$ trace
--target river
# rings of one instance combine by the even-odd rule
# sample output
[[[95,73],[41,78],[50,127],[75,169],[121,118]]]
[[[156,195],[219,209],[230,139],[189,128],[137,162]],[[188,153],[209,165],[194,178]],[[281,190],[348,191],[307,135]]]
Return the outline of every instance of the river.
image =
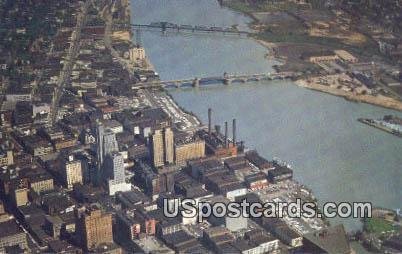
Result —
[[[366,104],[350,102],[345,99],[297,87],[290,81],[263,82],[233,85],[229,87],[221,85],[207,88],[175,90],[170,91],[175,100],[186,109],[195,113],[202,121],[206,123],[208,106],[212,108],[214,124],[221,124],[234,118],[238,120],[238,137],[245,141],[247,146],[257,149],[266,158],[278,157],[292,165],[297,180],[311,188],[321,204],[328,201],[372,202],[374,206],[381,206],[395,209],[402,208],[402,139],[357,122],[358,117],[379,118],[386,114],[402,115],[402,113]],[[139,37],[151,61],[163,80],[221,75],[225,72],[241,74],[269,72],[276,62],[265,58],[267,49],[251,39],[217,35],[163,34],[159,32],[142,31]],[[166,21],[178,24],[229,26],[236,24],[242,29],[246,29],[249,18],[243,15],[220,7],[216,0],[132,0],[131,5],[133,22],[139,24],[148,24],[152,22]],[[338,218],[330,220],[333,224],[343,223],[348,231],[360,229],[361,225],[358,219],[343,219]]]

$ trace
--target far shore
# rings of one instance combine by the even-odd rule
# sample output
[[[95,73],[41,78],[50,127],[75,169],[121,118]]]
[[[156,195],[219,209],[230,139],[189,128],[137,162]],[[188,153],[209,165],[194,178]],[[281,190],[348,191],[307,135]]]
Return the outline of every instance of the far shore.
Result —
[[[294,83],[300,87],[322,92],[337,96],[342,97],[348,100],[356,102],[361,102],[370,104],[386,108],[395,110],[402,111],[402,102],[398,100],[393,98],[380,95],[375,96],[371,95],[354,94],[350,92],[339,89],[333,88],[328,86],[322,85],[312,82],[308,82],[303,79],[299,79]]]

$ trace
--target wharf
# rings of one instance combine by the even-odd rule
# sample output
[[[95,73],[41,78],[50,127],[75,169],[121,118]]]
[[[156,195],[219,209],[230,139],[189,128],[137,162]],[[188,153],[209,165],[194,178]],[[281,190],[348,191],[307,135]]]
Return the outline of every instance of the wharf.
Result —
[[[372,119],[363,118],[359,118],[358,121],[365,124],[376,128],[386,132],[402,138],[402,133],[396,131],[383,125],[382,125],[376,121]]]

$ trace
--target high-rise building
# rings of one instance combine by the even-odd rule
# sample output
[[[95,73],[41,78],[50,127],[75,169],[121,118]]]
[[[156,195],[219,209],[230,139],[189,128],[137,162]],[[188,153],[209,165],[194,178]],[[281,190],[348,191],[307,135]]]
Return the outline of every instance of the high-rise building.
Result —
[[[119,151],[118,150],[118,146],[115,134],[112,130],[108,129],[105,129],[103,125],[102,124],[98,124],[97,129],[97,154],[100,167],[103,163],[105,156],[113,152]]]
[[[81,214],[77,213],[78,219],[77,217],[76,225],[77,239],[79,239],[82,247],[86,250],[92,250],[103,244],[113,243],[112,220],[111,214],[106,213],[102,213],[98,207],[93,206],[93,207],[88,208]]]
[[[96,131],[96,138],[97,166],[97,170],[94,175],[93,173],[93,178],[95,183],[98,184],[103,181],[104,173],[104,161],[106,156],[114,152],[118,152],[118,146],[115,134],[112,130],[108,129],[104,129],[106,128],[100,123],[98,123]]]
[[[75,184],[82,184],[83,182],[83,178],[81,161],[77,160],[74,160],[74,159],[73,155],[70,155],[67,162],[66,162],[63,174],[63,180],[64,184],[68,189],[72,189]]]
[[[173,132],[170,128],[166,128],[162,130],[160,129],[156,130],[152,136],[151,140],[152,154],[153,163],[155,167],[160,167],[166,164],[170,164],[174,163],[174,136]]]
[[[122,155],[118,152],[114,152],[106,156],[104,166],[104,179],[107,183],[110,195],[114,195],[117,191],[127,191],[131,190],[131,184],[125,182],[124,160]]]
[[[160,167],[164,165],[164,148],[163,135],[162,130],[155,130],[154,135],[153,133],[151,141],[152,149],[152,153],[153,163],[155,167]]]
[[[173,131],[169,128],[165,128],[164,133],[164,147],[165,163],[169,164],[173,164],[174,162],[174,136]]]
[[[99,168],[100,168],[103,162],[103,144],[104,128],[102,124],[98,123],[96,130],[96,151],[98,160],[98,164]]]
[[[118,146],[115,134],[112,130],[108,129],[105,129],[103,137],[103,158],[105,158],[105,156],[118,151]]]
[[[104,166],[105,174],[105,178],[108,179],[112,179],[116,181],[117,182],[121,182],[125,181],[124,166],[124,161],[123,157],[120,153],[116,152],[114,152],[106,156]]]

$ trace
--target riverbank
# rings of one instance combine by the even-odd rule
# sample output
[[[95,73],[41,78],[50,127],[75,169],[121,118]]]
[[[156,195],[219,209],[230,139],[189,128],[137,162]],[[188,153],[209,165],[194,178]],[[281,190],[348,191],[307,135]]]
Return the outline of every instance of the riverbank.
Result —
[[[267,59],[280,61],[279,65],[275,66],[275,70],[279,72],[284,71],[291,71],[312,74],[317,74],[318,78],[325,78],[326,69],[322,67],[321,63],[313,63],[301,57],[306,54],[319,54],[324,51],[332,51],[340,49],[344,49],[351,52],[361,61],[368,61],[367,54],[360,53],[359,48],[364,47],[364,41],[349,45],[342,41],[338,41],[326,36],[307,36],[300,32],[307,27],[301,27],[297,29],[291,25],[295,18],[300,19],[297,12],[293,13],[290,6],[283,6],[279,9],[273,8],[274,5],[268,7],[264,7],[251,4],[245,4],[238,1],[234,1],[229,3],[225,3],[226,7],[253,17],[253,24],[249,24],[250,28],[257,26],[268,29],[250,37],[270,51],[266,56]],[[377,95],[365,94],[357,94],[353,91],[348,91],[318,84],[307,80],[302,80],[295,83],[301,87],[333,95],[342,97],[350,101],[361,102],[395,110],[402,111],[402,101],[395,96],[389,96],[383,93]],[[392,89],[378,85],[377,90],[385,89],[390,94],[395,94]],[[255,14],[262,14],[272,14],[271,17],[263,17],[256,19]],[[350,70],[347,68],[340,71],[346,73]],[[329,69],[327,73],[334,73],[334,70]],[[333,22],[340,22],[334,18]],[[269,13],[265,8],[269,8]],[[314,13],[313,9],[310,13]]]
[[[366,103],[386,108],[393,109],[400,111],[402,111],[402,102],[393,98],[382,95],[375,95],[377,96],[366,94],[359,94],[344,90],[336,88],[331,86],[321,85],[316,82],[303,79],[299,79],[294,83],[300,87],[301,87],[329,94],[341,97],[351,101],[358,102]]]

